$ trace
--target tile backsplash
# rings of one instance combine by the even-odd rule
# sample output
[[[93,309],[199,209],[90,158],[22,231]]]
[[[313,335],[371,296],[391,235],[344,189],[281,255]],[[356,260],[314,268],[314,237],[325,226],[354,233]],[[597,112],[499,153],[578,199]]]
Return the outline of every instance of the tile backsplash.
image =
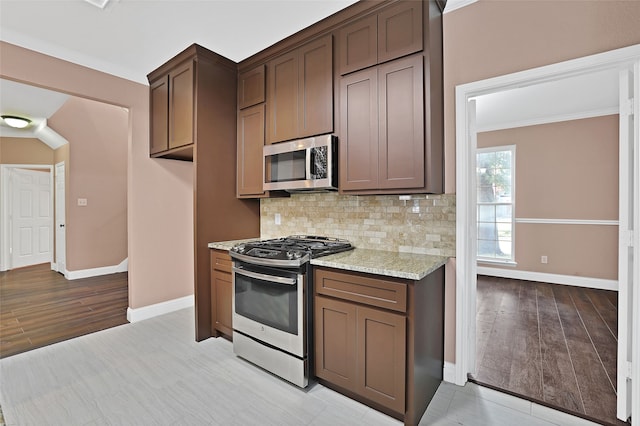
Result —
[[[295,234],[320,235],[349,239],[356,247],[391,251],[450,256],[455,256],[456,207],[454,194],[436,195],[413,195],[411,200],[400,200],[398,196],[358,196],[340,195],[336,193],[312,193],[308,194],[292,194],[290,198],[261,199],[261,238],[274,238]],[[280,215],[281,224],[277,225],[275,220],[276,215]]]

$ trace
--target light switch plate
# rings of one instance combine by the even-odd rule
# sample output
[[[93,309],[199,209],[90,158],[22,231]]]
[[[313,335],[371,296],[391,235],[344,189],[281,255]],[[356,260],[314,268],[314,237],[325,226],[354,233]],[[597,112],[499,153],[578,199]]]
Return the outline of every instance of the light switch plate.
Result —
[[[78,198],[77,201],[77,205],[80,206],[87,206],[88,203],[86,198]]]

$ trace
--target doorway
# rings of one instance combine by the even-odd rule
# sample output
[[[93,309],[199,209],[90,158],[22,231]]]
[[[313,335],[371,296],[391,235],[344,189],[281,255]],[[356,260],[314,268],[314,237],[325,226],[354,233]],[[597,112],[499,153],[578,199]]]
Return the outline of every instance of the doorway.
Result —
[[[637,368],[631,373],[629,366],[631,361],[639,359],[638,342],[631,339],[631,330],[638,328],[639,318],[637,314],[639,302],[638,292],[632,293],[633,283],[640,283],[640,272],[638,266],[638,233],[632,231],[638,228],[638,215],[632,213],[638,211],[638,198],[633,188],[639,188],[638,165],[638,121],[633,119],[633,110],[639,111],[638,76],[640,72],[640,46],[632,46],[627,48],[510,75],[458,86],[456,90],[456,130],[457,172],[456,176],[458,200],[457,209],[457,234],[470,237],[457,239],[456,300],[456,383],[461,385],[467,381],[467,375],[476,371],[475,345],[466,343],[476,341],[476,316],[477,266],[475,170],[476,128],[475,99],[484,95],[503,92],[522,87],[533,87],[565,78],[610,69],[619,75],[619,86],[620,134],[620,200],[619,217],[620,239],[618,249],[618,296],[619,304],[618,337],[617,417],[626,420],[633,411],[639,412],[640,378]]]
[[[52,166],[44,165],[2,165],[2,188],[0,220],[3,235],[2,244],[1,271],[44,263],[51,263],[53,259],[54,224],[53,203],[54,198]]]
[[[55,165],[55,251],[55,268],[51,268],[65,275],[66,267],[66,232],[65,209],[66,202],[65,187],[65,162],[60,162]]]

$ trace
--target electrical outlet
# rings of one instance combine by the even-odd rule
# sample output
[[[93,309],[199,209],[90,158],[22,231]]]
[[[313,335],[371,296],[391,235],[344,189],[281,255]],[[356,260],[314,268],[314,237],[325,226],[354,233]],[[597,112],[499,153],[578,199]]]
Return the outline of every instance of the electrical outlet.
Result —
[[[546,255],[542,255],[544,256],[541,256],[541,263],[543,264],[547,264],[548,262],[548,257]]]
[[[276,212],[274,219],[275,226],[276,225],[281,225],[281,214],[277,213]]]
[[[78,198],[77,201],[77,205],[80,206],[87,206],[88,203],[86,198]]]

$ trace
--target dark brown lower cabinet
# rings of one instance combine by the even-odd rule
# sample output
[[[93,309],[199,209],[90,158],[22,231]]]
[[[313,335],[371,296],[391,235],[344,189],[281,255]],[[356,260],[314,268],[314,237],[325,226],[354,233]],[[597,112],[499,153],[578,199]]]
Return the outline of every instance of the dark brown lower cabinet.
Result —
[[[316,376],[335,384],[347,390],[355,392],[357,387],[356,382],[356,311],[357,307],[351,303],[320,296],[315,296],[315,332]]]
[[[406,334],[406,317],[402,315],[364,307],[357,307],[357,338],[356,343],[358,352],[357,363],[357,369],[358,385],[356,391],[365,397],[398,412],[403,412],[405,407],[405,390]]]
[[[228,253],[222,250],[211,250],[211,330],[214,337],[223,336],[232,339],[232,299],[233,291],[231,269],[232,265],[232,261]]]
[[[405,280],[318,267],[314,269],[315,305],[315,375],[321,383],[403,421],[408,425],[417,425],[442,380],[444,334],[443,329],[444,267],[439,268],[420,281]]]

